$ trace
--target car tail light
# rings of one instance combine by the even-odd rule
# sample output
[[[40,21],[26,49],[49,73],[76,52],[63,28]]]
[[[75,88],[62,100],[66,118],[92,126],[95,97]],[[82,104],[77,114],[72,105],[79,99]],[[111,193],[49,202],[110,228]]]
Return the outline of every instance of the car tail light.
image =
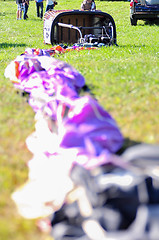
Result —
[[[138,3],[138,1],[136,0],[134,0],[130,2],[130,7],[133,7],[134,5],[134,3]]]
[[[134,2],[132,2],[134,1],[130,2],[130,7],[133,7]]]

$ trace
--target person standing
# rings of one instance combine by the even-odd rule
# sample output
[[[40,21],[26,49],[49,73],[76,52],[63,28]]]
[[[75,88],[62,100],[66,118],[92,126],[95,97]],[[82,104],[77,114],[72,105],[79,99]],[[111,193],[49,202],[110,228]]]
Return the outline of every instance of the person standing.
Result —
[[[21,20],[23,7],[23,3],[22,0],[16,0],[17,8],[17,20]]]
[[[49,9],[50,10],[54,9],[54,6],[57,5],[57,2],[53,0],[46,0],[46,13]]]
[[[91,10],[94,10],[92,11],[96,10],[96,5],[94,0],[92,0]]]
[[[42,20],[43,16],[43,0],[35,0],[36,4],[37,16],[38,18],[39,16]],[[39,10],[40,10],[40,11],[39,12]]]
[[[24,5],[24,13],[23,18],[25,21],[28,17],[27,12],[28,12],[29,4],[29,0],[25,0]]]
[[[81,5],[81,10],[90,10],[88,11],[96,10],[96,5],[94,0],[84,0]]]

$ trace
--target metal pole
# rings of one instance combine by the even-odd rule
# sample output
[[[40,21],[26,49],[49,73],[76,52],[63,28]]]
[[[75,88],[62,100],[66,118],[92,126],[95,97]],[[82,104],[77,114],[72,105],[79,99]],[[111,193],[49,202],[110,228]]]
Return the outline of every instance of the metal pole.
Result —
[[[78,31],[80,35],[80,38],[82,38],[82,34],[79,28],[74,26],[70,24],[60,23],[58,23],[59,26],[64,27],[70,28],[74,29]]]

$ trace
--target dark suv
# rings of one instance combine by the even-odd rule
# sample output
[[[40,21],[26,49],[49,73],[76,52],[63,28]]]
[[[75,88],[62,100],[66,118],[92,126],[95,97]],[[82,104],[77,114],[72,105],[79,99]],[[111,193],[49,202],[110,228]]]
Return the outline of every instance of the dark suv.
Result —
[[[130,5],[130,19],[131,25],[137,26],[137,20],[159,20],[159,0],[131,0]]]

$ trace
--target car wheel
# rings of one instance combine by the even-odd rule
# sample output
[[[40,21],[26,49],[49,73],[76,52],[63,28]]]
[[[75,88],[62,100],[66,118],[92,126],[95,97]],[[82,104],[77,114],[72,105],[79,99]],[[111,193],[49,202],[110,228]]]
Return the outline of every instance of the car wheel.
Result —
[[[137,19],[131,18],[130,17],[130,21],[132,26],[136,26],[137,24]]]

